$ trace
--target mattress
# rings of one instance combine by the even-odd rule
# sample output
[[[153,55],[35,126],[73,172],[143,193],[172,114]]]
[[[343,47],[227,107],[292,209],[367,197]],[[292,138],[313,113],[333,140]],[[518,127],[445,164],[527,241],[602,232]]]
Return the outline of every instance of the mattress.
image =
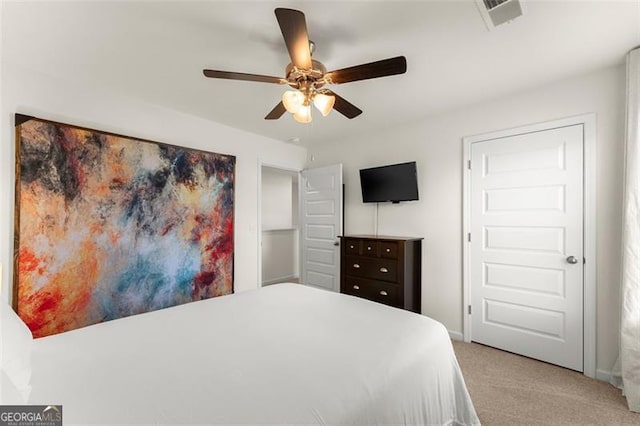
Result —
[[[431,424],[456,425],[479,424],[445,328],[430,318],[357,298],[295,284],[278,284],[259,289],[197,302],[108,322],[33,341],[30,404],[63,404],[64,424],[138,425],[265,424],[378,425]]]

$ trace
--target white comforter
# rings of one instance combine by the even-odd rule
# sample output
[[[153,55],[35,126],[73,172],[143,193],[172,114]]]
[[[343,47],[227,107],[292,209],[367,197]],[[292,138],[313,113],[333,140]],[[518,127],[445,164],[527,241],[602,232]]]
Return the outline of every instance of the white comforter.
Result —
[[[291,284],[282,284],[143,314],[36,340],[33,346],[30,404],[63,404],[64,424],[325,424],[333,425],[452,424],[479,424],[446,332],[441,324],[429,318],[353,297]]]

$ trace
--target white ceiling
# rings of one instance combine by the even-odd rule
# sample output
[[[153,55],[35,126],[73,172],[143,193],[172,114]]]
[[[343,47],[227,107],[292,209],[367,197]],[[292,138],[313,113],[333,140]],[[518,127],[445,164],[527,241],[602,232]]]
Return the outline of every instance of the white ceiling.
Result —
[[[525,15],[492,31],[487,30],[474,0],[408,1],[305,1],[220,1],[2,2],[3,61],[72,81],[85,81],[133,97],[283,141],[298,137],[304,145],[372,132],[455,108],[484,101],[623,62],[626,52],[640,44],[640,0],[562,1],[523,0]],[[274,13],[275,7],[291,7],[305,12],[310,39],[317,43],[314,57],[332,70],[400,55],[407,56],[407,74],[332,86],[334,91],[365,111],[352,121],[335,112],[324,118],[316,113],[310,126],[296,123],[288,113],[276,122],[262,119],[277,104],[286,86],[204,78],[202,68],[282,76],[289,60]]]

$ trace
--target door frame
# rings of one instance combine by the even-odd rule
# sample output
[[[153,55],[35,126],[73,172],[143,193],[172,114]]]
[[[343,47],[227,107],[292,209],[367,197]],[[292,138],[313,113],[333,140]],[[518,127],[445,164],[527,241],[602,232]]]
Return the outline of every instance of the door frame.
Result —
[[[592,378],[596,378],[596,116],[594,112],[561,119],[532,124],[493,132],[470,136],[463,138],[463,156],[462,160],[463,180],[463,222],[462,226],[463,266],[463,338],[464,342],[470,342],[472,337],[471,321],[468,307],[471,301],[470,272],[471,251],[468,242],[468,235],[470,231],[471,210],[470,193],[471,184],[470,161],[471,148],[472,144],[488,140],[576,125],[583,125],[583,243],[584,247],[583,280],[584,299],[583,304],[583,374]]]
[[[257,262],[258,266],[257,275],[257,287],[259,288],[263,287],[262,282],[262,203],[262,171],[263,167],[267,167],[280,170],[293,174],[297,174],[298,178],[298,187],[300,183],[300,174],[303,169],[292,168],[272,163],[264,162],[258,157],[257,172],[257,250]],[[300,215],[300,199],[298,199],[298,215]],[[298,224],[300,222],[298,216]]]

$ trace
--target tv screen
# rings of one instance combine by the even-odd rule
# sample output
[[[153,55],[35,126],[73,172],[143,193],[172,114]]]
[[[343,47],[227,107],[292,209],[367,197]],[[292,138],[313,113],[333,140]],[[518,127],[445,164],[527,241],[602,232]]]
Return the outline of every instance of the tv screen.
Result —
[[[418,200],[418,192],[416,162],[408,162],[406,163],[396,164],[360,170],[360,177],[363,202],[367,203],[372,202],[394,202]]]

